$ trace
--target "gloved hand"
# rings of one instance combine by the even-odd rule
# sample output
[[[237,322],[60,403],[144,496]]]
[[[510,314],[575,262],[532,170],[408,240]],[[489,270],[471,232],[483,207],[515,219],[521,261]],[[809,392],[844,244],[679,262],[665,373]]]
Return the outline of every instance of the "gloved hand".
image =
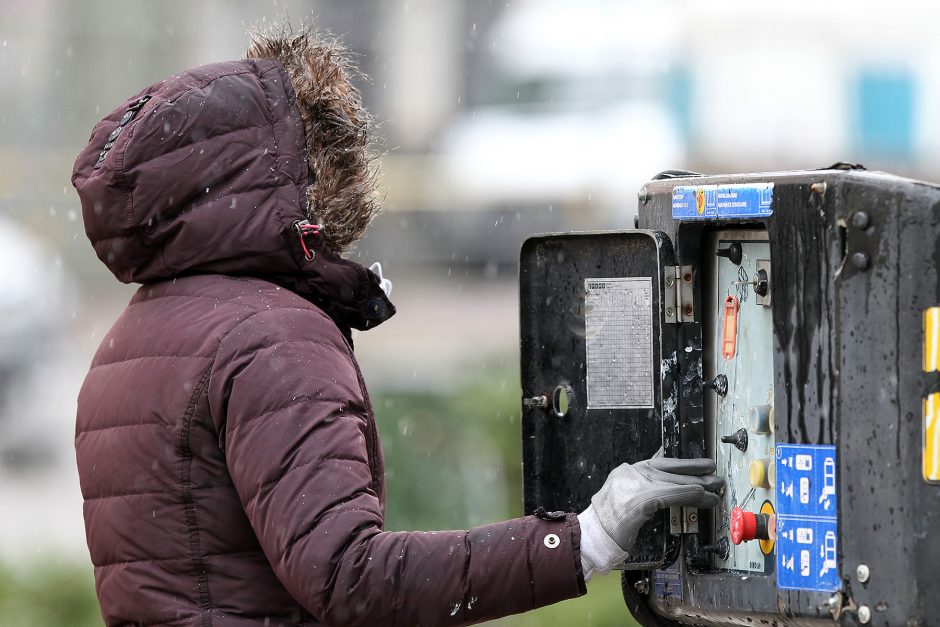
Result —
[[[587,581],[593,573],[607,574],[616,565],[626,559],[642,525],[650,519],[656,511],[674,506],[710,508],[718,504],[719,498],[716,493],[724,484],[724,480],[715,474],[715,462],[710,459],[680,459],[659,457],[633,464],[623,464],[613,470],[600,490],[593,496],[591,505],[578,516],[581,529],[581,553],[583,574]]]

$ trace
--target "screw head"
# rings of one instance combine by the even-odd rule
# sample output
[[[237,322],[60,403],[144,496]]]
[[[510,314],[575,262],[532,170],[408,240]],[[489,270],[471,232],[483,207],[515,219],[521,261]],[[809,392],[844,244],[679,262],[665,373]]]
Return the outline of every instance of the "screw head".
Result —
[[[863,252],[857,252],[852,255],[851,260],[854,267],[857,269],[862,271],[867,269],[869,267],[870,261],[869,255]]]
[[[693,315],[694,310],[692,305],[685,305],[683,309],[684,315],[690,317]]]
[[[856,571],[857,579],[860,583],[865,583],[869,581],[870,575],[870,571],[869,567],[865,564],[859,564]]]
[[[870,217],[868,213],[863,211],[858,211],[853,214],[851,218],[851,223],[853,227],[860,230],[864,230],[869,226],[870,222]]]
[[[866,605],[861,605],[858,609],[858,619],[861,624],[868,624],[871,619],[871,609]]]
[[[668,308],[667,307],[666,312],[667,317],[673,317],[674,315],[674,311],[672,308]]]

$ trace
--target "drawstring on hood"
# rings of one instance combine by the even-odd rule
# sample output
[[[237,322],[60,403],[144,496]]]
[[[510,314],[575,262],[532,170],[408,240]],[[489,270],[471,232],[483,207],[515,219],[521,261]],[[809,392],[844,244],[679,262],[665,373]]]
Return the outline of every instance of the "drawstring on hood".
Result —
[[[319,235],[322,229],[322,225],[316,224],[312,224],[307,220],[294,221],[294,227],[297,233],[306,260],[309,261],[313,260],[315,256],[315,252],[306,245],[305,238],[308,235]]]

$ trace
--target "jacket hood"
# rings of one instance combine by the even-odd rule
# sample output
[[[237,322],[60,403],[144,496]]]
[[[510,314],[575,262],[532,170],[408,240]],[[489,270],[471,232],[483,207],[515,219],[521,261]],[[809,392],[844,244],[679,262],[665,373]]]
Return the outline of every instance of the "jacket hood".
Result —
[[[282,64],[272,59],[251,59],[205,65],[156,83],[125,102],[95,126],[90,139],[75,162],[72,180],[81,200],[85,230],[98,256],[121,282],[149,282],[202,273],[258,276],[285,286],[312,300],[343,326],[364,329],[376,326],[395,312],[379,285],[379,278],[360,265],[331,253],[321,233],[297,227],[305,222],[306,189],[312,183],[307,163],[304,127],[290,80]]]

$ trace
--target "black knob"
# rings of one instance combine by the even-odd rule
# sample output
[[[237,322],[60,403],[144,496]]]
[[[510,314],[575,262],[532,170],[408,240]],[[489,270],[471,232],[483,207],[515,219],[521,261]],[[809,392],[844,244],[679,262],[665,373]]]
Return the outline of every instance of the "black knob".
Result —
[[[766,296],[769,290],[769,278],[766,269],[762,268],[757,270],[757,277],[754,283],[754,292],[759,296]]]
[[[720,437],[722,443],[732,444],[742,452],[746,452],[748,445],[748,438],[747,429],[741,428],[733,434]]]
[[[727,559],[730,552],[730,544],[727,537],[721,537],[717,543],[703,546],[702,551],[709,553],[713,553],[722,559]]]
[[[708,380],[703,382],[703,387],[714,389],[719,396],[723,397],[727,394],[728,388],[728,382],[727,377],[723,374],[719,374],[714,379]]]
[[[733,264],[738,265],[741,263],[743,254],[741,244],[737,242],[733,242],[725,249],[720,249],[715,252],[717,256],[728,258]]]

